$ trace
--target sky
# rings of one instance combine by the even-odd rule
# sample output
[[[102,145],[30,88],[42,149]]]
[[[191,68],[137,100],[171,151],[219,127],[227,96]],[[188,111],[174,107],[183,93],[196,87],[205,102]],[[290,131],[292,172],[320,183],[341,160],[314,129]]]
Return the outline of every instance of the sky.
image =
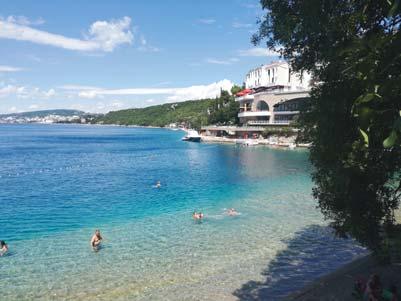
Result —
[[[252,35],[257,29],[257,21],[264,13],[257,0],[208,0],[198,1],[176,0],[152,1],[119,1],[113,0],[81,1],[45,0],[39,1],[17,0],[10,1],[0,0],[0,113],[7,113],[61,108],[82,110],[88,112],[105,112],[128,108],[141,107],[165,103],[218,96],[220,88],[228,90],[234,84],[242,84],[246,73],[253,68],[279,59],[275,53],[267,50],[265,45],[253,46],[250,41]]]

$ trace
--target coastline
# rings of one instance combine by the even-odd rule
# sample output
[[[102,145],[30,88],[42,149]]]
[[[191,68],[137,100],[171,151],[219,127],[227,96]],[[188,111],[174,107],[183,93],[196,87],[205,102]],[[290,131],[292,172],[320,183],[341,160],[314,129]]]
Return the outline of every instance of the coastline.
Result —
[[[352,294],[354,290],[355,281],[359,280],[365,282],[373,274],[377,274],[380,276],[384,289],[395,283],[398,288],[401,284],[401,264],[396,264],[382,265],[371,255],[364,255],[366,256],[359,257],[349,263],[342,266],[333,272],[319,278],[315,280],[301,289],[287,295],[283,300],[308,301],[317,301],[321,300],[334,301],[351,301],[356,299]]]
[[[281,137],[277,137],[276,142],[272,142],[271,140],[267,139],[250,139],[251,141],[255,141],[258,145],[267,146],[273,148],[294,148],[294,147],[307,149],[311,145],[307,144],[295,144],[293,139],[289,139],[284,137],[279,136]],[[245,141],[248,139],[240,139],[221,137],[217,137],[211,136],[201,135],[202,142],[208,143],[231,144],[240,144]]]

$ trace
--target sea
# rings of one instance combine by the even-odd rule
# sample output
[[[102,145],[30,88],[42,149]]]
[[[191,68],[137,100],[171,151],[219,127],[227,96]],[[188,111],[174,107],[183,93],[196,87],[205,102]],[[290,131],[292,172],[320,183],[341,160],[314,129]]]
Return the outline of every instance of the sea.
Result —
[[[185,142],[181,140],[185,132],[159,129],[87,125],[35,124],[1,124],[0,129],[0,240],[5,240],[9,247],[9,253],[0,258],[0,300],[273,300],[280,300],[289,293],[299,290],[310,282],[367,253],[365,249],[352,240],[336,238],[321,214],[311,193],[313,185],[310,175],[312,168],[308,160],[309,152],[305,149],[273,149],[263,146],[243,146]],[[96,252],[91,248],[90,241],[95,229],[99,229],[103,237],[102,247]],[[203,212],[205,217],[201,222],[191,219],[194,211]],[[238,216],[228,216],[226,210],[234,207]],[[155,186],[158,180],[161,184],[160,189]]]

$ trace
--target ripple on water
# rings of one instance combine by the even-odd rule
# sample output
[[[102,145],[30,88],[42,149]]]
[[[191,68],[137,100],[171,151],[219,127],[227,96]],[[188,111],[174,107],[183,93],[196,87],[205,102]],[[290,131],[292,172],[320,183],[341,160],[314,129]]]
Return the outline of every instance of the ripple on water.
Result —
[[[0,236],[10,242],[11,255],[0,258],[1,272],[0,290],[4,300],[233,300],[262,288],[273,300],[365,252],[352,241],[335,239],[326,227],[310,195],[311,184],[308,174],[307,154],[303,152],[286,152],[261,148],[238,148],[231,146],[181,143],[180,133],[162,130],[125,128],[29,125],[12,127],[0,125],[0,182],[1,222]],[[105,238],[104,248],[95,254],[91,249],[88,241],[95,228],[100,228]],[[202,210],[207,215],[203,223],[195,223],[191,218],[192,210]],[[224,208],[235,208],[242,214],[234,218],[224,215]],[[161,190],[151,187],[158,180],[162,181]]]

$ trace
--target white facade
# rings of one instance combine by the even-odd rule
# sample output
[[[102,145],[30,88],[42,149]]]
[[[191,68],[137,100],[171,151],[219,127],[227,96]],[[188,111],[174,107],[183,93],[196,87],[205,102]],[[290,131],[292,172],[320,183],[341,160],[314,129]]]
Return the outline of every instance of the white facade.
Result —
[[[240,104],[240,111],[238,115],[241,124],[248,126],[263,126],[275,124],[286,125],[290,124],[296,117],[299,113],[300,105],[305,98],[309,97],[311,75],[305,72],[301,75],[298,73],[292,73],[288,62],[279,61],[253,69],[247,73],[245,81],[246,88],[253,91],[241,96],[235,98]]]
[[[274,62],[270,64],[260,66],[260,67],[251,70],[247,73],[245,81],[245,86],[249,89],[261,87],[278,86],[283,86],[287,87],[292,90],[308,90],[311,78],[310,74],[306,72],[303,72],[302,75],[298,73],[293,73],[288,63],[284,61],[280,61],[278,62]]]

